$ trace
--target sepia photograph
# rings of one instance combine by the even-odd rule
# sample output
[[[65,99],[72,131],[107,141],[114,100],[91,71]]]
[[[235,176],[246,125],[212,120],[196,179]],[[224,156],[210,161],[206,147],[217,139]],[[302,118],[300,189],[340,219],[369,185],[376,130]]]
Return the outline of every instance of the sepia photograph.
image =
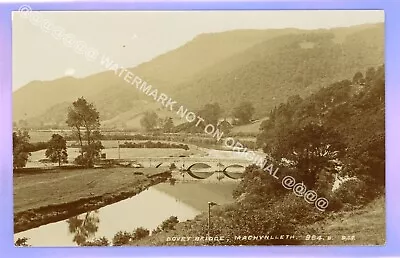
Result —
[[[12,13],[12,108],[14,245],[20,247],[154,246],[366,246],[380,246],[386,244],[385,175],[385,28],[384,11],[378,10],[130,11],[35,11],[27,4]]]

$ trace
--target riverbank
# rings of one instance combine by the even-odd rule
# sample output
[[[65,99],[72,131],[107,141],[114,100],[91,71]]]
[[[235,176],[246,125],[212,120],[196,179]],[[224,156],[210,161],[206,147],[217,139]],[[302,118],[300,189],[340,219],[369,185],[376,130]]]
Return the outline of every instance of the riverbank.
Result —
[[[386,241],[385,212],[385,202],[384,197],[379,197],[364,207],[363,208],[346,211],[332,212],[324,218],[316,222],[306,225],[299,225],[291,234],[295,235],[296,241],[292,243],[279,243],[277,239],[281,236],[286,236],[288,232],[278,231],[280,234],[271,235],[276,241],[273,240],[269,243],[264,245],[315,245],[319,246],[324,245],[337,245],[341,246],[354,245],[384,245]],[[158,233],[136,241],[132,241],[129,245],[134,246],[198,246],[219,245],[223,246],[240,245],[257,245],[258,243],[244,241],[239,244],[232,241],[237,236],[253,236],[255,235],[242,230],[235,231],[234,228],[238,225],[232,225],[231,230],[226,231],[226,229],[220,227],[220,222],[229,218],[226,213],[223,206],[219,207],[213,207],[212,220],[219,224],[214,231],[222,233],[215,236],[224,237],[224,241],[217,241],[209,242],[204,240],[207,235],[207,212],[201,213],[192,220],[181,222],[176,225],[174,230],[163,231]],[[235,210],[237,206],[233,203],[228,210]],[[225,232],[241,232],[234,235]],[[293,214],[283,214],[289,217]]]
[[[164,169],[148,168],[134,169],[136,168],[110,168],[106,169],[87,169],[65,170],[60,169],[49,172],[30,174],[19,174],[14,176],[14,232],[16,233],[50,223],[66,219],[73,216],[89,211],[97,209],[133,196],[152,186],[165,181],[170,177],[170,173]]]

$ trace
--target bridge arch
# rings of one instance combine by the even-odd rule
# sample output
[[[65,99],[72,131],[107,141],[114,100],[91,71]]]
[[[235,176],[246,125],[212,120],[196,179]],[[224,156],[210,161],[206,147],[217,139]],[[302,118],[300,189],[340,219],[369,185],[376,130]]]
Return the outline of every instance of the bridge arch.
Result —
[[[223,172],[227,172],[225,171],[229,168],[246,168],[242,165],[238,164],[232,164],[234,165],[230,165],[224,168],[223,171]]]
[[[201,165],[203,169],[204,168],[210,168],[212,167],[208,164],[200,162],[196,163],[195,163],[189,166],[188,168],[184,169],[184,172],[193,178],[203,180],[201,179],[205,179],[209,177],[210,176],[204,177],[200,177],[202,176],[197,175],[191,171],[192,168],[197,165]]]
[[[245,166],[238,164],[234,164],[230,165],[224,168],[222,172],[225,176],[231,179],[237,180],[241,177],[240,176],[238,177],[230,176],[232,175],[228,174],[227,169],[230,168],[245,168]]]
[[[189,171],[196,165],[200,165],[207,166],[203,168],[211,168],[211,166],[205,163],[199,162],[200,163],[195,163],[189,166],[186,170],[190,170]]]
[[[201,177],[193,173],[192,171],[188,170],[187,169],[186,173],[193,178],[201,180],[203,180],[207,178],[209,177]]]

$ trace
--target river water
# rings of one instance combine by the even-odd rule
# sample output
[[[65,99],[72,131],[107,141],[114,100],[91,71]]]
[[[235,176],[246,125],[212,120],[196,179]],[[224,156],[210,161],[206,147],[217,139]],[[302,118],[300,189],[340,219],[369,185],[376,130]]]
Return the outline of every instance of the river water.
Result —
[[[176,198],[156,189],[156,187],[152,187],[135,196],[101,208],[95,211],[85,213],[69,219],[45,225],[15,234],[14,240],[25,237],[29,239],[28,244],[35,246],[77,246],[77,242],[88,240],[95,238],[106,237],[110,242],[115,234],[119,231],[126,231],[131,232],[138,227],[143,227],[152,230],[156,228],[166,219],[172,216],[177,216],[180,221],[185,221],[189,219],[193,219],[200,211],[182,202]],[[179,184],[177,184],[169,187],[179,187]]]
[[[143,227],[151,231],[156,228],[165,220],[171,216],[177,216],[179,221],[185,221],[194,217],[207,209],[207,205],[208,201],[216,201],[219,205],[233,201],[232,194],[233,189],[236,187],[237,181],[226,178],[222,180],[215,180],[216,174],[215,174],[206,179],[171,185],[167,183],[156,185],[132,197],[110,205],[106,206],[94,211],[89,212],[61,221],[45,225],[15,234],[14,239],[26,237],[30,246],[76,246],[86,240],[90,241],[96,238],[105,237],[111,242],[115,234],[119,231],[126,231],[131,232],[139,227]],[[234,159],[239,160],[244,158],[230,151],[222,151],[218,150],[202,149],[209,157]],[[177,175],[178,182],[183,180]],[[190,178],[184,178],[183,181],[187,181]]]

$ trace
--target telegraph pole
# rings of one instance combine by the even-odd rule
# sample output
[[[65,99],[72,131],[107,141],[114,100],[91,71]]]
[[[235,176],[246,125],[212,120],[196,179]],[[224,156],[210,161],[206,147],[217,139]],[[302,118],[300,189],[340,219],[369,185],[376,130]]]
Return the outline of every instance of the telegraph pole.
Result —
[[[121,159],[120,156],[120,143],[118,140],[118,159],[120,160]]]
[[[211,226],[211,207],[215,205],[217,205],[217,203],[213,202],[208,202],[208,231],[207,235],[208,239],[210,238]]]
[[[208,231],[207,236],[209,240],[210,235],[211,221],[211,202],[208,202],[208,229],[207,233]]]

